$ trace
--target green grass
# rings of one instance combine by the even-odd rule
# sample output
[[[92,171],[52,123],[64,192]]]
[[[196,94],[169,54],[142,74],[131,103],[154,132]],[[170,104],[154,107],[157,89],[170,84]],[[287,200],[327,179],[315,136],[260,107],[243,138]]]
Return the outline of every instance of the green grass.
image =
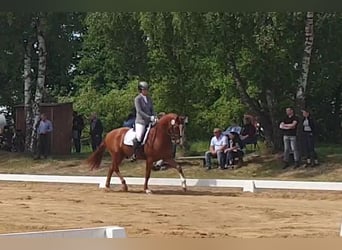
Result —
[[[205,141],[198,141],[191,143],[188,154],[189,156],[192,155],[200,155],[205,153],[209,148],[209,142]]]
[[[290,180],[325,181],[342,181],[342,145],[319,145],[317,151],[322,162],[320,166],[313,168],[300,168],[295,170],[291,168],[286,170],[282,170],[282,162],[277,155],[266,154],[261,144],[261,148],[258,154],[247,154],[245,158],[245,163],[243,167],[235,170],[222,170],[214,169],[207,171],[203,168],[201,161],[179,161],[187,178],[224,179],[267,179]],[[90,148],[85,148],[83,153],[79,154],[73,153],[68,156],[55,156],[46,160],[35,161],[28,155],[0,151],[0,173],[33,174],[77,175],[106,176],[110,163],[110,158],[108,153],[106,153],[102,162],[100,170],[90,171],[85,161],[90,154]],[[122,174],[127,177],[144,177],[145,161],[140,161],[132,163],[127,160],[125,160],[120,167]],[[171,169],[164,171],[153,171],[152,177],[156,177],[178,178],[176,171]],[[193,154],[203,153],[207,146],[205,142],[196,142],[191,145],[190,150]]]

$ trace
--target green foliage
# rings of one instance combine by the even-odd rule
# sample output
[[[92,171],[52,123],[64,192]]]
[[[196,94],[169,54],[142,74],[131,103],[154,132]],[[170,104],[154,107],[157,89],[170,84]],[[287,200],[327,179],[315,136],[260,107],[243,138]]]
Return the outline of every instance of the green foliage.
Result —
[[[115,128],[121,127],[124,121],[130,112],[134,104],[134,99],[137,94],[136,83],[138,82],[135,80],[128,83],[126,89],[114,89],[105,94],[96,91],[96,89],[90,87],[82,89],[79,93],[79,95],[73,98],[74,104],[74,109],[87,117],[93,112],[97,113],[99,118],[102,120],[104,127],[107,132]]]
[[[105,12],[82,13],[74,12],[66,13],[49,13],[47,17],[47,29],[46,38],[48,53],[47,68],[47,84],[49,95],[45,100],[74,101],[74,108],[87,116],[93,111],[97,112],[104,123],[106,131],[120,126],[132,108],[138,80],[147,80],[151,87],[151,93],[157,112],[175,112],[189,116],[187,135],[190,140],[210,138],[213,126],[224,129],[234,122],[241,123],[242,115],[246,112],[250,113],[252,103],[278,135],[277,124],[284,115],[284,107],[294,104],[301,68],[305,37],[304,28],[306,15],[302,12],[252,12],[248,13],[220,12],[197,13],[191,12],[145,12],[141,13]],[[342,138],[341,126],[342,90],[341,65],[342,25],[340,13],[316,13],[314,19],[315,38],[310,67],[307,94],[307,102],[319,124],[320,140],[337,141]],[[0,105],[12,105],[22,101],[23,85],[22,75],[23,63],[23,39],[33,34],[29,21],[40,13],[0,13],[0,88]],[[250,99],[250,103],[245,103],[242,91],[237,89],[236,79],[232,70],[233,57],[243,88]]]
[[[103,94],[106,93],[114,88],[118,89],[125,88],[127,82],[138,76],[142,77],[146,76],[146,66],[147,68],[146,56],[147,50],[144,41],[144,37],[134,13],[89,13],[86,18],[85,22],[87,26],[87,32],[84,39],[82,54],[82,58],[77,66],[79,73],[75,79],[75,83],[81,87],[84,86],[86,87],[91,86]]]

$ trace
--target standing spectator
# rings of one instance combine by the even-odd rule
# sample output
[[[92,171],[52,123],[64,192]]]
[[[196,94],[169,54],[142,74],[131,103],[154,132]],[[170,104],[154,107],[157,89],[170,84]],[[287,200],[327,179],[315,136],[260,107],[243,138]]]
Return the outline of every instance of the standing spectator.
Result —
[[[92,148],[93,151],[96,151],[102,140],[103,127],[102,124],[101,120],[97,118],[97,116],[95,112],[93,112],[90,117],[90,132]]]
[[[42,154],[46,160],[48,153],[48,152],[50,148],[49,141],[49,136],[53,129],[51,121],[47,119],[46,114],[42,113],[41,116],[41,118],[38,127],[38,132],[37,130],[39,140],[38,143],[38,154],[36,158],[34,159],[40,159]]]
[[[317,131],[315,124],[315,122],[307,108],[301,111],[303,116],[302,125],[302,133],[301,140],[303,148],[304,155],[306,156],[306,167],[311,165],[312,166],[318,165],[317,152],[316,154],[314,142]]]
[[[299,158],[299,154],[297,142],[297,134],[298,118],[294,113],[294,112],[293,108],[290,107],[286,108],[286,114],[287,114],[283,121],[280,123],[279,128],[283,131],[284,153],[284,164],[283,169],[289,167],[289,157],[291,150],[294,154],[295,168],[298,168],[300,165]]]
[[[219,163],[219,168],[224,169],[225,162],[224,151],[226,148],[228,144],[228,140],[227,136],[223,135],[221,129],[217,128],[215,128],[213,132],[215,135],[211,138],[209,150],[205,154],[205,163],[207,170],[211,170],[211,158],[216,156]]]
[[[81,151],[81,137],[82,131],[84,127],[84,121],[82,116],[80,115],[75,111],[73,113],[73,119],[72,132],[73,140],[75,148],[76,153],[80,153]]]

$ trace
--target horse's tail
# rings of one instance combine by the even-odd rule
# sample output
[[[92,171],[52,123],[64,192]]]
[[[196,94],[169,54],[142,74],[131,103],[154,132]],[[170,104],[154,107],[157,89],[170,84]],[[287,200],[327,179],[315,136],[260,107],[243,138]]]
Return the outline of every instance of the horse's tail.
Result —
[[[98,169],[102,160],[103,155],[106,148],[105,142],[103,141],[99,146],[96,151],[91,154],[87,160],[87,163],[90,165],[91,169],[91,170]]]

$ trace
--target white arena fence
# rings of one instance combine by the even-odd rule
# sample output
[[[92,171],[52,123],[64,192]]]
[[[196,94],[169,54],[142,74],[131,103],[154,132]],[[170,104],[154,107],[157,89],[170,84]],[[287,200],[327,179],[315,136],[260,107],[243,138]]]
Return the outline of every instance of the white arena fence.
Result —
[[[342,182],[330,182],[288,181],[266,180],[244,180],[222,179],[187,179],[187,187],[210,187],[233,188],[241,188],[243,192],[252,192],[261,191],[265,189],[296,190],[305,190],[328,191],[342,191]],[[101,188],[105,188],[106,177],[100,176],[72,176],[50,175],[38,175],[16,174],[0,174],[0,181],[12,181],[35,182],[63,183],[96,184]],[[181,180],[177,178],[151,178],[149,182],[150,185],[161,186],[181,186]],[[144,178],[127,177],[125,182],[129,185],[144,185]],[[113,177],[111,180],[111,184],[121,184],[119,178]]]
[[[109,227],[97,227],[93,228],[75,229],[65,230],[45,231],[18,233],[0,234],[0,238],[57,238],[125,238],[127,237],[125,229],[121,227],[115,226],[111,226]]]

